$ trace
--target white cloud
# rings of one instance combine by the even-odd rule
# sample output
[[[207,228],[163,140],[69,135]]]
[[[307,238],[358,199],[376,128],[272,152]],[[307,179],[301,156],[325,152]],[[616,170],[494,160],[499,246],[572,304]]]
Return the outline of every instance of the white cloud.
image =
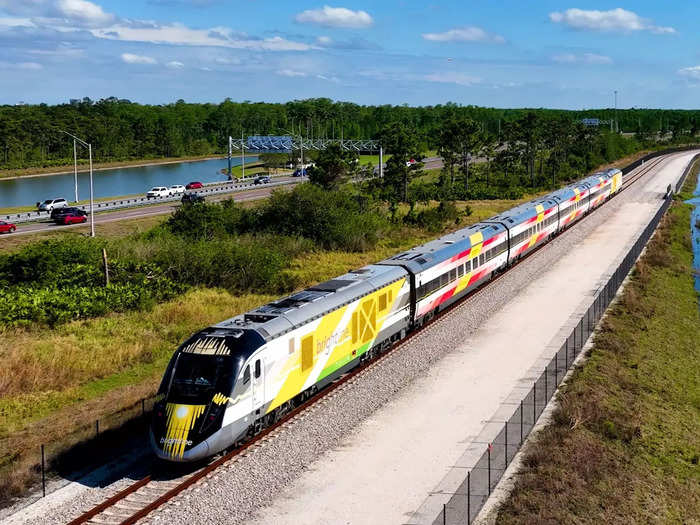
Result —
[[[154,58],[146,56],[133,54],[129,53],[123,53],[121,56],[122,61],[128,64],[135,64],[150,65],[158,63]]]
[[[306,73],[299,71],[288,69],[284,69],[277,71],[278,75],[292,78],[295,77],[306,77],[307,75]]]
[[[504,43],[505,39],[501,36],[496,34],[492,34],[487,32],[481,28],[473,26],[457,28],[440,33],[426,33],[421,36],[426,40],[444,42],[477,42]]]
[[[655,34],[672,34],[677,32],[673,27],[656,26],[649,20],[641,17],[635,13],[621,8],[612,9],[607,11],[591,10],[585,10],[573,8],[562,12],[553,12],[548,16],[553,23],[562,23],[574,29],[607,32],[620,32],[649,31]]]
[[[170,68],[171,69],[181,69],[185,67],[184,63],[177,61],[171,61],[166,63],[166,67]]]
[[[325,6],[320,9],[306,10],[296,15],[295,20],[300,23],[308,23],[326,27],[357,28],[365,28],[371,26],[374,22],[371,16],[366,12],[361,10],[355,11],[341,7],[335,7]]]
[[[232,58],[220,57],[215,59],[216,64],[229,65],[237,65],[241,63],[240,59],[236,57]]]
[[[48,0],[0,0],[0,8],[11,14],[28,15],[35,14],[48,4]]]
[[[340,79],[339,78],[335,76],[329,77],[321,74],[317,74],[316,77],[317,78],[321,80],[322,80],[335,83],[340,83]]]
[[[333,41],[333,39],[327,36],[319,36],[317,39],[317,43],[320,45],[324,46],[328,46],[332,45]]]
[[[34,62],[27,62],[13,63],[0,61],[0,69],[19,69],[31,71],[35,71],[42,70],[43,66],[41,64]]]
[[[571,53],[563,53],[552,57],[552,61],[560,63],[578,63],[598,65],[603,65],[612,64],[613,62],[612,58],[602,55],[591,53],[585,53],[578,55]]]
[[[700,80],[700,66],[695,66],[691,67],[688,67],[678,70],[678,74],[685,77],[695,80]]]
[[[57,0],[55,6],[59,14],[73,21],[81,23],[86,26],[91,27],[100,27],[112,23],[115,18],[113,14],[105,13],[101,7],[87,0]]]
[[[34,23],[28,18],[0,17],[0,28],[5,27],[36,27]]]
[[[41,64],[34,62],[22,62],[17,64],[17,67],[21,69],[28,70],[40,70],[44,68]]]
[[[108,27],[90,30],[95,37],[113,40],[196,46],[221,47],[240,49],[275,51],[303,51],[311,49],[310,45],[287,40],[278,36],[264,39],[257,39],[238,34],[225,27],[219,27],[208,29],[192,29],[182,24],[160,25],[153,23],[126,24],[122,23]]]
[[[431,82],[444,83],[450,83],[465,86],[471,86],[482,83],[482,78],[473,76],[464,73],[454,72],[448,72],[446,73],[435,73],[424,76],[424,80]]]

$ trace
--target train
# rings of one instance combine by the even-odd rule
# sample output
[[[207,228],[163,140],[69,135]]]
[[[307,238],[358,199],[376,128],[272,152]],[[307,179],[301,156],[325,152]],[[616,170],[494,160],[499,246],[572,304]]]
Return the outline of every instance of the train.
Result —
[[[435,315],[478,288],[615,195],[622,187],[622,171],[610,168],[483,221],[463,228],[374,264],[370,264],[206,328],[192,335],[174,352],[157,393],[149,432],[151,446],[156,456],[169,462],[187,462],[205,459],[242,442],[271,425],[333,381],[366,360],[371,359],[431,320]]]

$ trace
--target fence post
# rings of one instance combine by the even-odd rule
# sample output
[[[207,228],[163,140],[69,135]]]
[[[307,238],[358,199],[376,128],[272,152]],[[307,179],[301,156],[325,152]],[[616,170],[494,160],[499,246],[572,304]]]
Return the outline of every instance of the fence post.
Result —
[[[506,419],[505,426],[505,455],[504,472],[505,475],[505,469],[507,468],[508,464],[508,449],[507,451],[508,445],[508,422]]]
[[[524,411],[523,400],[521,400],[520,407],[520,444],[522,447],[523,439],[523,413]]]
[[[443,525],[446,525],[446,505],[444,502],[443,507]]]
[[[569,366],[568,351],[568,343],[569,337],[566,338],[565,347],[565,360],[566,368],[567,370]]]
[[[491,452],[492,444],[489,444],[487,449],[488,455],[488,493],[490,496],[491,490]]]
[[[42,484],[42,489],[43,497],[47,496],[46,495],[46,489],[45,466],[45,447],[43,443],[41,446],[41,462]]]
[[[533,430],[534,428],[535,422],[537,417],[536,416],[536,387],[537,381],[534,382],[533,391]]]
[[[470,477],[471,471],[468,471],[467,476],[467,524],[471,523],[470,522],[471,515],[470,508]]]
[[[557,353],[555,355],[555,387],[559,384],[558,377],[558,350]]]
[[[548,395],[548,382],[547,378],[548,374],[548,365],[547,365],[544,370],[544,374],[545,392],[544,404],[545,406],[549,398]]]

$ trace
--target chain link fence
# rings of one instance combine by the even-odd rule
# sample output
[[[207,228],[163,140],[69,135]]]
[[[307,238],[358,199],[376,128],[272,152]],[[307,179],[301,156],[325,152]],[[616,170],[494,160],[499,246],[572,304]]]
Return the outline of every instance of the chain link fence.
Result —
[[[69,431],[58,439],[45,440],[29,431],[14,434],[0,440],[0,503],[4,505],[10,502],[13,496],[22,494],[27,486],[42,489],[22,503],[27,505],[68,484],[91,471],[138,447],[145,448],[147,444],[147,427],[155,400],[154,396],[142,399],[133,404],[89,422],[70,427]]]
[[[593,302],[546,367],[492,442],[487,445],[482,455],[471,469],[467,471],[466,477],[435,519],[432,525],[462,525],[472,523],[534,426],[569,369],[579,355],[605,311],[615,297],[619,288],[631,270],[671,204],[673,198],[670,194],[605,285],[598,293]],[[676,193],[680,192],[687,176],[695,162],[700,158],[700,154],[693,157],[675,187]]]

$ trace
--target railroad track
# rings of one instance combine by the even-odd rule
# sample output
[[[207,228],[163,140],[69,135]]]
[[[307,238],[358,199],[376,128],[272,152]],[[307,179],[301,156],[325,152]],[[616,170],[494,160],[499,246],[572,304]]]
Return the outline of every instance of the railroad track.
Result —
[[[144,477],[72,521],[68,525],[93,524],[126,525],[136,523],[194,484],[213,475],[216,470],[225,464],[234,462],[246,452],[260,446],[291,425],[299,418],[308,415],[325,400],[334,397],[417,337],[428,336],[428,327],[446,322],[456,313],[457,308],[467,305],[485,292],[488,285],[502,278],[507,272],[499,274],[449,309],[439,313],[428,323],[382,353],[376,358],[359,366],[319,392],[313,397],[281,418],[277,423],[263,430],[244,444],[229,451],[197,470],[177,476],[154,473]],[[668,161],[673,156],[664,156],[652,160],[626,175],[620,193],[626,190],[638,180],[661,164]],[[521,260],[525,260],[550,244],[546,243],[534,250]],[[575,224],[580,224],[591,215],[588,215]],[[522,263],[518,260],[513,266]]]

